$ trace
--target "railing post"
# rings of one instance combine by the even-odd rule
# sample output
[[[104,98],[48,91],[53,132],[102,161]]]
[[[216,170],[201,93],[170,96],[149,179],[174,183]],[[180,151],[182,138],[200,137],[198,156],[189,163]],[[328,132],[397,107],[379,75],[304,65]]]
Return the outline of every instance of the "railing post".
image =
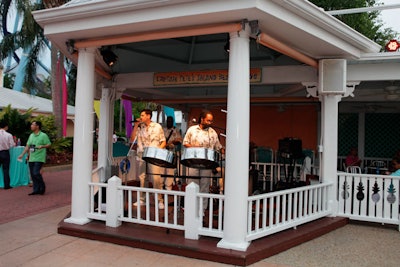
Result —
[[[108,180],[108,186],[106,192],[107,192],[106,197],[106,226],[114,227],[118,227],[121,225],[121,221],[117,219],[121,214],[121,206],[120,202],[122,194],[122,192],[117,188],[122,185],[121,179],[116,176],[114,176]]]
[[[185,193],[184,209],[185,207],[184,216],[185,239],[192,239],[196,240],[199,239],[199,227],[201,226],[201,222],[199,216],[199,202],[197,196],[199,192],[199,186],[193,182],[186,186]]]

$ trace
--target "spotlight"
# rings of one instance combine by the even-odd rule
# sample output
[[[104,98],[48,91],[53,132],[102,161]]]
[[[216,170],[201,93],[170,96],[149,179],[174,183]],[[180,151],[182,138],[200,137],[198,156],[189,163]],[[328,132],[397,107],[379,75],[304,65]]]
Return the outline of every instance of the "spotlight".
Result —
[[[230,36],[228,32],[227,37],[227,41],[225,45],[224,44],[224,49],[228,54],[230,51]]]
[[[105,63],[110,67],[114,65],[118,59],[114,52],[113,53],[110,47],[106,47],[108,48],[102,48],[100,51],[101,54]]]
[[[67,49],[70,54],[73,54],[77,52],[77,51],[74,46],[74,40],[68,40],[66,43]]]
[[[230,46],[229,39],[224,46],[224,50],[228,53],[230,52]]]

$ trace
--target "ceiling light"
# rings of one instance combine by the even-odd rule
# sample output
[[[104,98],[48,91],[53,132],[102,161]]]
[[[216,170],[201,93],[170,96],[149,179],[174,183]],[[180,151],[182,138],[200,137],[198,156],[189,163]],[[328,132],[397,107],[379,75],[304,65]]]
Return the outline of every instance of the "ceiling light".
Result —
[[[224,44],[224,49],[228,54],[230,51],[230,37],[228,33],[227,36],[227,41],[225,45]]]
[[[100,51],[101,54],[105,63],[110,67],[114,65],[118,59],[118,56],[113,52],[112,51],[110,47],[106,47],[108,48],[102,48]]]

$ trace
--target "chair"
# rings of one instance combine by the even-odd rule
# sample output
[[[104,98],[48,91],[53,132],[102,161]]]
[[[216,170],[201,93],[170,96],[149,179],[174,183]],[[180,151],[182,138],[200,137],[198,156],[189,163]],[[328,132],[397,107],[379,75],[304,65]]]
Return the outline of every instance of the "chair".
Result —
[[[274,161],[274,154],[272,148],[266,147],[258,147],[256,150],[256,162],[265,163],[273,163]]]
[[[349,173],[357,173],[361,174],[362,172],[361,173],[361,168],[358,166],[349,166],[346,168],[346,172]]]
[[[386,166],[384,165],[386,165],[384,161],[380,160],[376,160],[372,162],[371,166],[373,167],[377,167],[382,168]]]

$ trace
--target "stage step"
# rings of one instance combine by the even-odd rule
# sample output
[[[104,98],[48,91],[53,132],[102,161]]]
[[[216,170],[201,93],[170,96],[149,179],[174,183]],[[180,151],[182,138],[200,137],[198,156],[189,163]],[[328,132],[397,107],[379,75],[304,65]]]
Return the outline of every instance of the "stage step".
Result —
[[[219,238],[203,237],[198,240],[193,240],[185,239],[182,231],[149,226],[138,225],[129,223],[123,223],[121,227],[116,228],[106,227],[105,223],[100,221],[93,221],[84,225],[78,225],[67,223],[61,221],[58,226],[58,233],[77,237],[90,239],[154,251],[164,253],[187,257],[240,266],[246,266],[254,263],[313,239],[344,226],[348,223],[348,219],[340,217],[327,217],[299,226],[295,229],[291,229],[266,237],[253,241],[245,252],[237,251],[226,249],[218,248],[217,244],[220,240]]]

